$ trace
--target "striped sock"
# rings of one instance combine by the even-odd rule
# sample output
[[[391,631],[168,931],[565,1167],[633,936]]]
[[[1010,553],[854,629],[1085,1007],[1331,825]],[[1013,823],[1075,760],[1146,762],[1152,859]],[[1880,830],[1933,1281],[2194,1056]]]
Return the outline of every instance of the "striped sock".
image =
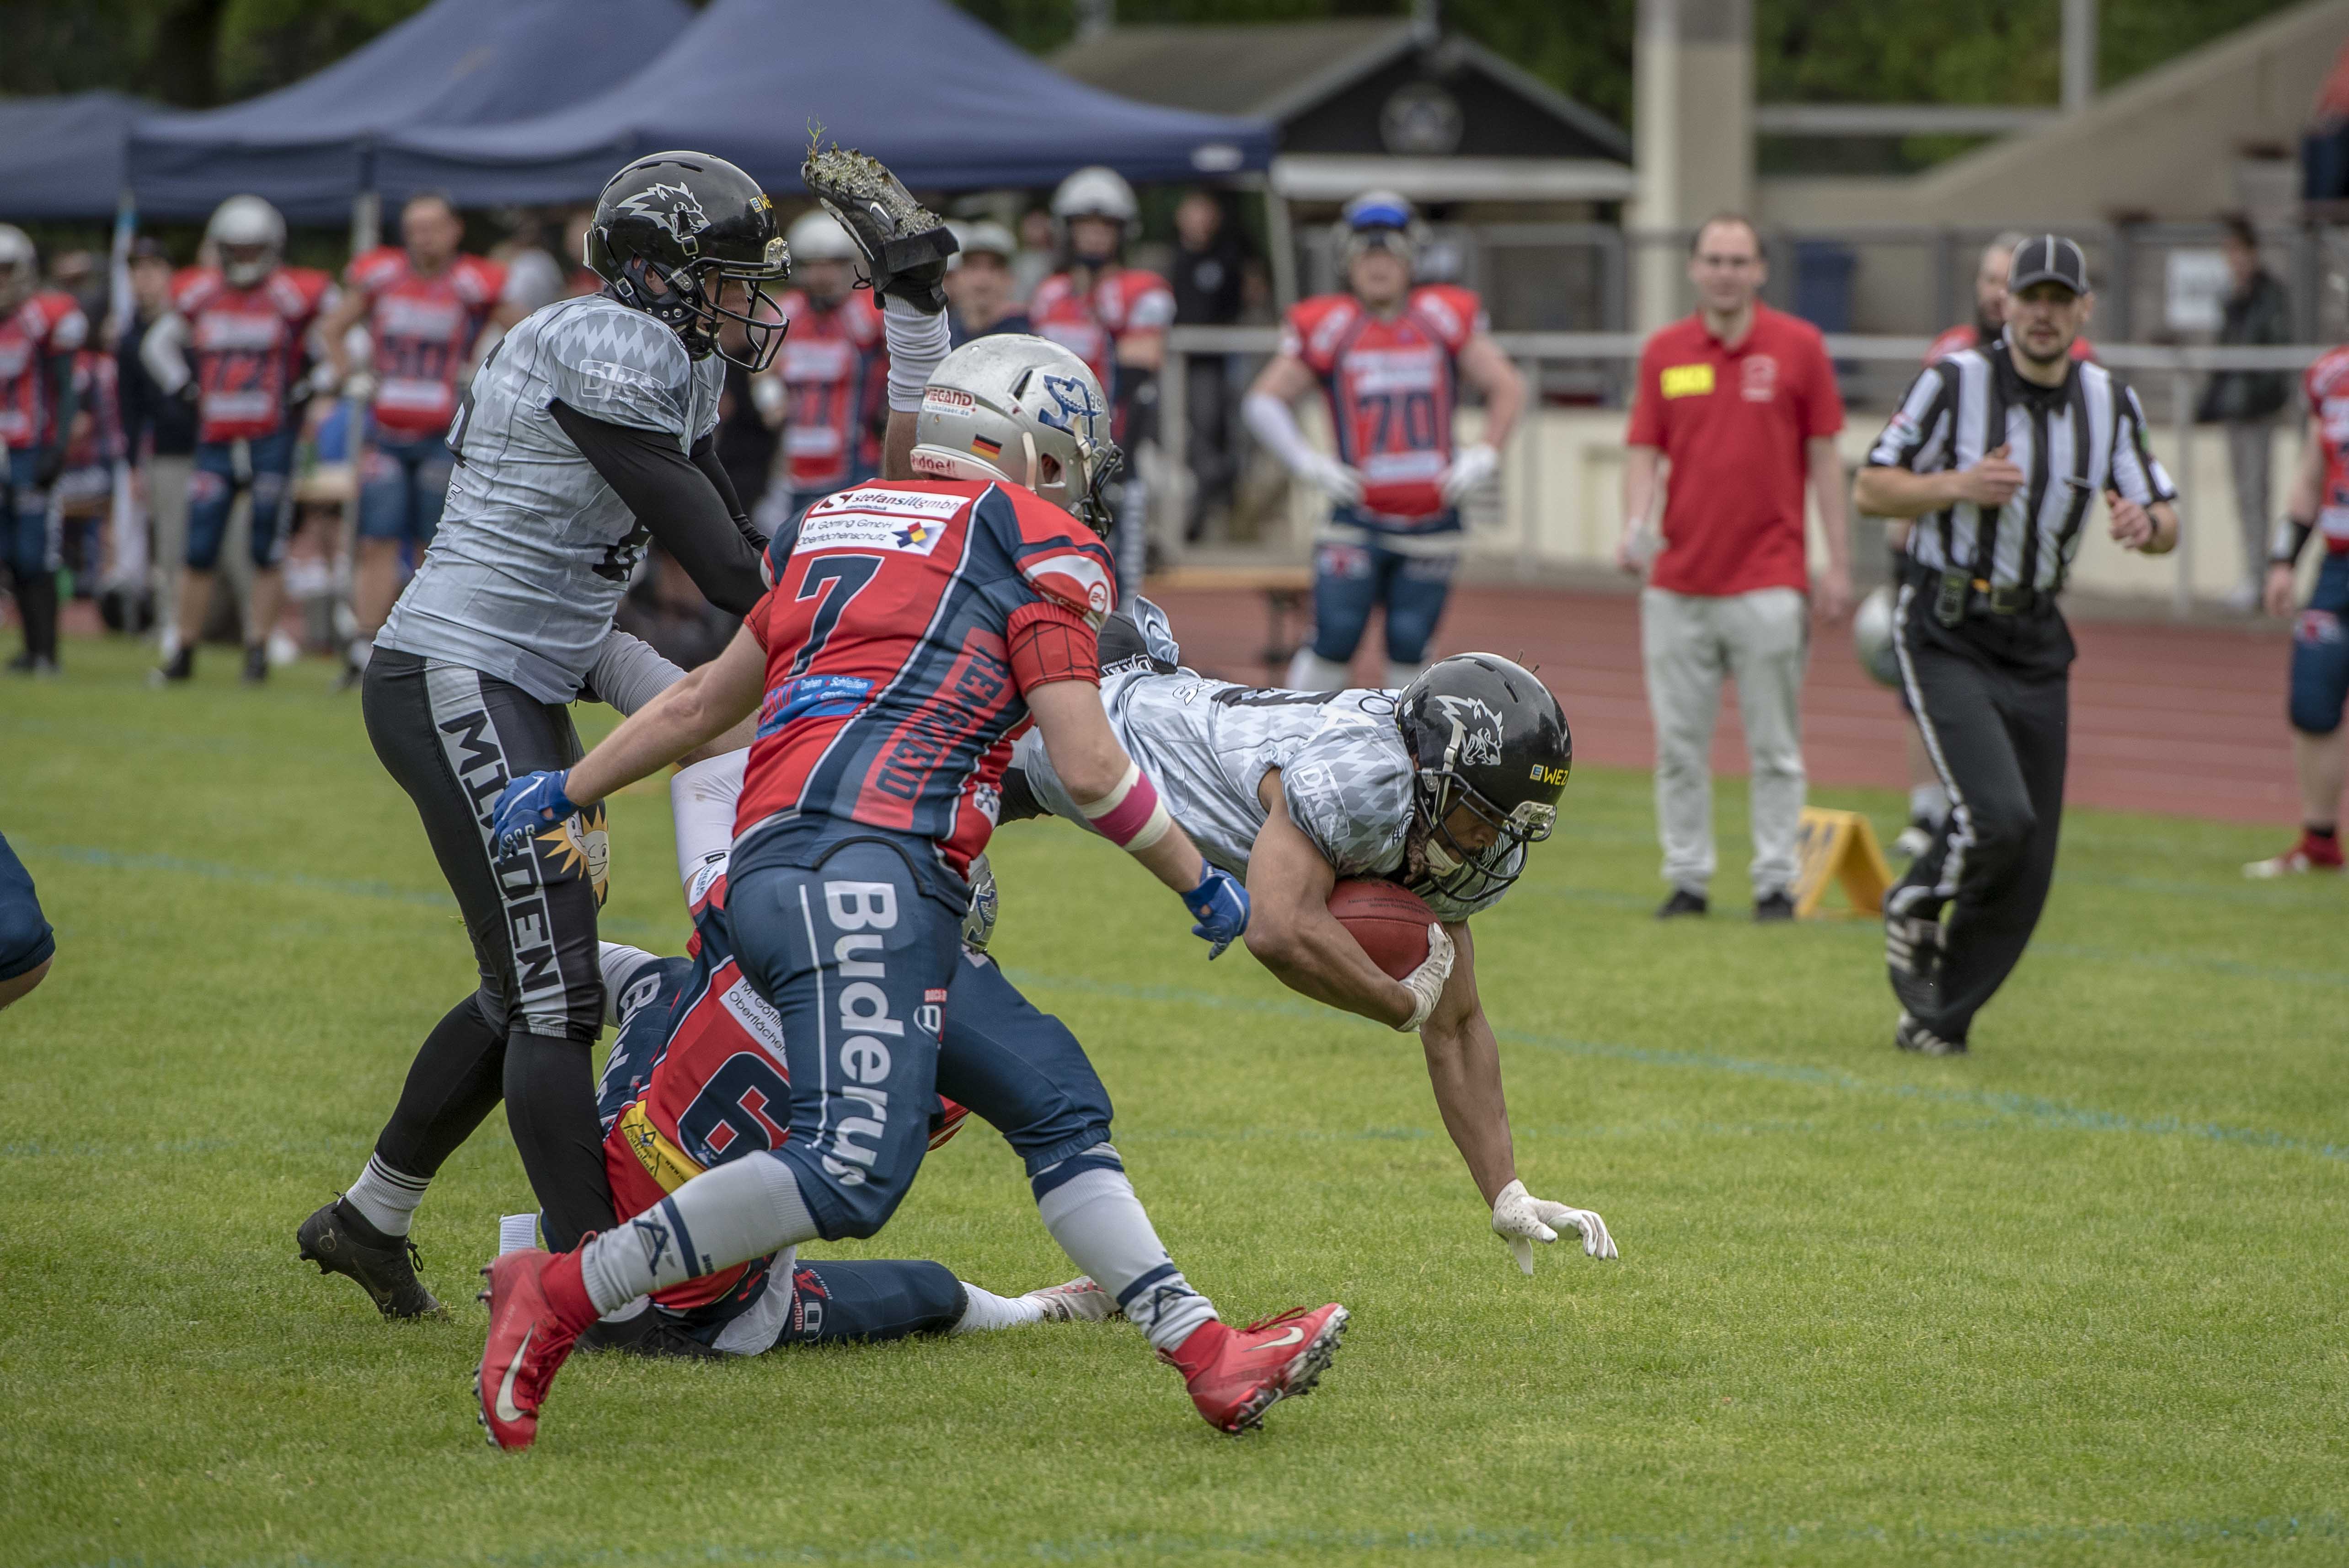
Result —
[[[412,1176],[394,1170],[372,1153],[360,1176],[342,1196],[342,1201],[386,1236],[399,1237],[409,1233],[413,1215],[429,1185],[429,1178]]]
[[[1154,1347],[1167,1351],[1216,1315],[1212,1302],[1196,1292],[1173,1264],[1132,1187],[1114,1149],[1105,1141],[1033,1174],[1030,1184],[1044,1224],[1074,1264],[1117,1300],[1125,1315],[1142,1328]]]
[[[588,1242],[579,1252],[585,1287],[599,1312],[609,1313],[640,1296],[817,1237],[791,1168],[772,1157],[756,1152],[696,1176],[658,1203]]]

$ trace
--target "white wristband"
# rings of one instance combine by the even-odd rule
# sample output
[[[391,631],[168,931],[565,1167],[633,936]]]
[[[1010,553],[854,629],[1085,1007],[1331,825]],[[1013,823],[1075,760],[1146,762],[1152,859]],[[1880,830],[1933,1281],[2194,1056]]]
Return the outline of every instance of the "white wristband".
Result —
[[[928,380],[952,347],[947,313],[926,314],[891,295],[883,297],[885,336],[890,358],[887,384],[887,404],[892,412],[918,413]]]

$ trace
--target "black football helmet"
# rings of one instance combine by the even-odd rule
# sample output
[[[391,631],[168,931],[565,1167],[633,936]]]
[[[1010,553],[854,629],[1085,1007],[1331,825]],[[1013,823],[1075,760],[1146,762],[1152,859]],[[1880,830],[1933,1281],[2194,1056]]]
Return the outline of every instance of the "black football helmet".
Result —
[[[787,325],[762,285],[789,278],[789,255],[769,198],[741,169],[721,159],[693,151],[667,151],[642,158],[619,170],[598,197],[583,258],[618,302],[649,314],[677,331],[693,358],[714,353],[755,373],[771,364]],[[747,309],[734,310],[724,302],[724,284],[730,281],[748,286]],[[742,328],[748,346],[740,353],[728,348],[719,333],[730,321]]]
[[[1530,671],[1497,655],[1473,653],[1447,657],[1430,665],[1401,696],[1396,718],[1414,760],[1414,808],[1431,882],[1450,897],[1473,903],[1497,893],[1522,874],[1525,845],[1549,838],[1573,760],[1570,731],[1558,702]],[[1464,805],[1497,831],[1495,843],[1479,851],[1460,844],[1447,825],[1454,810]]]

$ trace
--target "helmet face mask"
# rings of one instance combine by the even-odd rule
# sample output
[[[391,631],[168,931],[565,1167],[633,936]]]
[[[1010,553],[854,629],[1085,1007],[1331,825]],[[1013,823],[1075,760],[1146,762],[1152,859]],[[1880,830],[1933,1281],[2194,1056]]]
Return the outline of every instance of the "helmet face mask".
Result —
[[[213,248],[221,275],[232,287],[253,288],[265,281],[280,263],[285,237],[285,222],[274,207],[261,197],[239,194],[222,202],[207,223],[205,240]]]
[[[790,276],[790,252],[774,222],[771,202],[740,169],[720,160],[691,151],[640,159],[616,174],[601,193],[585,243],[585,259],[620,303],[652,315],[675,331],[696,360],[715,355],[754,373],[765,369],[781,346],[787,324],[764,285]],[[729,342],[729,327],[738,329],[743,346],[738,350]],[[733,304],[729,284],[740,288],[742,304]]]
[[[1496,897],[1523,872],[1527,848],[1552,836],[1557,802],[1571,771],[1571,736],[1555,697],[1523,666],[1491,655],[1470,654],[1438,661],[1407,687],[1398,704],[1397,720],[1414,759],[1414,820],[1409,838],[1435,888],[1467,903]],[[1463,810],[1491,831],[1490,841],[1479,849],[1464,842],[1453,819]]]

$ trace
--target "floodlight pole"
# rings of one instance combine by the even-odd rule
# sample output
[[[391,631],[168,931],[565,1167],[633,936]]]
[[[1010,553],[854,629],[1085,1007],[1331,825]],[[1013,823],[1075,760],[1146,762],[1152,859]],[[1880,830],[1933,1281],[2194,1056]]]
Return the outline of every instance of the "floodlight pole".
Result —
[[[2089,106],[2095,95],[2097,85],[2098,27],[2097,0],[2063,0],[2061,52],[2062,107],[2066,114],[2079,113]]]

